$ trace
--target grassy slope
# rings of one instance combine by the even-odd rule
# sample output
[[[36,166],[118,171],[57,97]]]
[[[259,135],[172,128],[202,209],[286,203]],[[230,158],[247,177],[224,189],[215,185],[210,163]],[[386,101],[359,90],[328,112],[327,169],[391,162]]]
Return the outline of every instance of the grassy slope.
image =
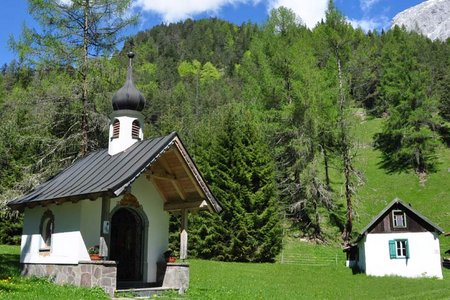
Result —
[[[413,172],[388,174],[382,169],[380,169],[378,165],[381,160],[381,153],[372,148],[372,136],[381,129],[382,119],[369,119],[361,122],[357,127],[356,135],[360,144],[356,160],[357,168],[364,171],[366,181],[365,185],[358,189],[357,202],[357,217],[355,220],[355,230],[360,230],[390,202],[397,197],[407,203],[411,203],[412,207],[435,223],[446,231],[450,231],[450,171],[450,149],[442,147],[439,151],[439,164],[438,171],[429,175],[425,186],[421,186],[417,177]],[[440,237],[442,254],[445,250],[450,249],[450,237]]]

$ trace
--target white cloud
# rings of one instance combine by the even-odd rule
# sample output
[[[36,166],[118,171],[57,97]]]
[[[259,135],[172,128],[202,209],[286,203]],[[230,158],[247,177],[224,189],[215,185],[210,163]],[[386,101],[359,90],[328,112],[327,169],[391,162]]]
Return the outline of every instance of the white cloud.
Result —
[[[58,1],[61,5],[70,6],[72,5],[72,0],[60,0]]]
[[[227,5],[250,4],[256,4],[260,2],[260,0],[134,0],[134,6],[142,9],[145,11],[149,11],[160,15],[164,21],[168,23],[183,20],[198,14],[207,12],[216,15],[220,10],[222,8]]]
[[[370,30],[374,30],[375,29],[379,31],[384,28],[385,29],[389,27],[389,19],[384,16],[380,16],[382,17],[372,18],[365,18],[357,20],[358,19],[348,19],[347,21],[351,23],[351,24],[354,28],[358,28],[358,27],[362,29],[366,32]]]
[[[362,11],[366,12],[370,10],[371,10],[372,7],[380,1],[381,0],[360,0],[360,6],[362,10]]]
[[[327,8],[329,0],[269,0],[268,10],[282,6],[292,9],[301,19],[305,25],[312,29],[315,25],[323,19],[325,19],[325,12]]]

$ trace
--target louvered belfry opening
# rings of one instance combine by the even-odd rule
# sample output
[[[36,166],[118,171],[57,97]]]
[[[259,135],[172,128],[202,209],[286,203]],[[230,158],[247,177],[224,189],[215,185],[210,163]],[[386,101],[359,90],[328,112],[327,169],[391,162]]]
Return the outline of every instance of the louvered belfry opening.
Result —
[[[140,134],[140,124],[138,120],[134,120],[132,123],[132,138],[135,139],[140,139],[139,132]]]
[[[120,121],[117,119],[115,119],[113,123],[113,129],[112,138],[119,138],[120,128]]]

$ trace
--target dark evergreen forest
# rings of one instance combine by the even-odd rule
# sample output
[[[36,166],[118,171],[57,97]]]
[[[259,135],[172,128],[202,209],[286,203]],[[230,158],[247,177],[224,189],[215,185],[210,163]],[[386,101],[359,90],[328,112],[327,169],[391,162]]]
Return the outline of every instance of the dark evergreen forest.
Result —
[[[146,117],[145,138],[152,138],[177,130],[225,210],[217,217],[206,212],[191,217],[190,254],[198,257],[243,261],[272,261],[281,249],[281,224],[287,220],[306,237],[317,241],[340,240],[346,243],[352,238],[353,200],[359,186],[364,183],[364,174],[355,168],[353,160],[357,154],[353,129],[359,117],[383,117],[383,130],[374,137],[374,144],[383,154],[382,167],[388,172],[416,172],[419,181],[426,183],[426,175],[436,170],[436,149],[450,145],[450,42],[434,41],[398,27],[382,32],[367,32],[352,27],[331,4],[324,21],[311,30],[299,23],[292,11],[281,8],[274,11],[262,26],[246,23],[238,26],[219,19],[189,20],[174,24],[160,25],[128,38],[123,49],[108,56],[90,56],[83,67],[83,73],[88,72],[85,102],[79,100],[84,91],[78,65],[60,60],[33,62],[24,56],[3,66],[0,75],[0,193],[2,199],[0,243],[17,243],[21,216],[8,210],[3,203],[29,190],[83,155],[84,131],[87,136],[87,152],[107,147],[108,115],[112,112],[111,97],[125,81],[128,50],[137,53],[133,63],[135,83],[147,100],[144,112]]]

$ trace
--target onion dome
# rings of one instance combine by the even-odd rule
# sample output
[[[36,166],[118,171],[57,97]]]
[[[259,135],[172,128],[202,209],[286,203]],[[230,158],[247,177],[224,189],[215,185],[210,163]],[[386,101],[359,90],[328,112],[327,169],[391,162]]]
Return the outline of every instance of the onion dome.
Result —
[[[119,110],[131,110],[142,111],[145,105],[145,99],[143,95],[139,92],[133,83],[132,76],[132,60],[134,56],[134,52],[129,52],[128,55],[129,59],[129,63],[126,82],[123,87],[122,87],[116,92],[112,98],[112,105],[114,111]]]

